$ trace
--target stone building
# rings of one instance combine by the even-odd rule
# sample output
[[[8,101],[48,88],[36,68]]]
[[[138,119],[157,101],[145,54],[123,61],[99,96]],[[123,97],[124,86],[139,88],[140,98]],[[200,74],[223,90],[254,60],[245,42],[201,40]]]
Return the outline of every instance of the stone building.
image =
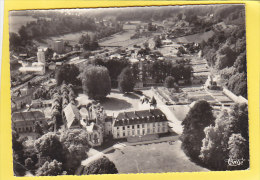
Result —
[[[80,128],[81,127],[80,123],[80,119],[81,119],[80,113],[78,109],[74,104],[70,103],[63,109],[63,119],[65,127],[68,129]]]
[[[46,119],[44,113],[43,113],[40,111],[29,111],[27,112],[14,112],[12,115],[12,128],[19,133],[24,133],[33,132],[34,126],[37,121],[40,125],[46,125]]]
[[[168,121],[166,117],[162,111],[158,109],[151,109],[149,110],[135,111],[119,113],[116,119],[114,120],[112,128],[113,138],[118,139],[120,138],[124,138],[136,136],[141,136],[151,134],[156,134],[167,133],[168,131]]]

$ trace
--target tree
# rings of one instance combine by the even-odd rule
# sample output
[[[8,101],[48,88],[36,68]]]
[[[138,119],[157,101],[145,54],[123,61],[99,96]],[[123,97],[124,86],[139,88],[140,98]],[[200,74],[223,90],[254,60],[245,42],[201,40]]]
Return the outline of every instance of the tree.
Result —
[[[162,44],[161,40],[159,36],[155,36],[154,38],[155,46],[156,48],[160,48],[162,45]]]
[[[247,77],[246,73],[237,73],[233,75],[232,75],[228,81],[228,86],[227,84],[228,89],[234,93],[234,94],[243,96],[243,97],[247,98]]]
[[[87,156],[86,152],[87,152],[89,148],[87,138],[87,133],[85,130],[81,129],[72,129],[74,130],[61,131],[60,141],[62,144],[64,149],[66,160],[67,161],[63,163],[64,168],[68,173],[69,174],[74,174],[76,168],[80,166],[82,160],[87,158]]]
[[[58,87],[60,85],[61,85],[64,80],[67,84],[69,84],[80,85],[80,81],[77,78],[79,74],[80,74],[79,69],[78,67],[72,64],[65,64],[63,65],[57,70],[55,74],[55,78],[57,82]]]
[[[25,167],[28,169],[32,170],[34,167],[34,163],[31,158],[27,158],[25,161]]]
[[[166,88],[174,88],[175,86],[175,82],[176,82],[174,77],[170,76],[167,76],[165,80],[164,85]]]
[[[94,99],[100,99],[104,98],[110,93],[111,89],[111,82],[108,70],[107,69],[107,68],[100,66],[98,66],[88,65],[79,76],[82,81],[83,90],[84,90],[89,97],[89,98]]]
[[[60,111],[56,109],[53,109],[51,113],[51,122],[50,120],[49,126],[52,126],[51,129],[52,127],[53,131],[58,130],[63,124],[62,117]]]
[[[43,131],[43,129],[39,123],[40,122],[36,122],[34,125],[34,132],[40,135],[40,136],[44,134]]]
[[[117,174],[118,172],[117,168],[116,168],[115,164],[106,157],[104,155],[104,157],[99,159],[95,161],[89,165],[85,167],[84,166],[83,175],[96,174]]]
[[[119,85],[119,89],[122,93],[131,92],[133,91],[135,85],[135,81],[132,70],[128,67],[124,68],[118,77]]]
[[[40,158],[48,158],[48,157],[52,160],[56,159],[57,160],[60,162],[64,162],[63,150],[64,150],[62,145],[60,141],[59,140],[59,136],[54,133],[50,132],[46,134],[45,134],[41,137],[35,141],[34,147],[40,156]]]
[[[15,130],[13,130],[12,133],[12,141],[13,157],[13,166],[14,174],[17,176],[24,176],[26,169],[23,164],[24,162],[24,147],[21,141],[19,141],[19,136]]]
[[[148,31],[156,31],[156,26],[153,25],[152,22],[149,22],[148,25]]]
[[[99,46],[96,36],[92,36],[94,37],[92,39],[88,34],[86,35],[82,35],[79,40],[79,43],[83,45],[84,50],[89,51],[87,50],[93,51],[91,50],[96,50]]]
[[[227,45],[225,45],[219,49],[216,61],[216,67],[219,69],[224,69],[222,68],[233,66],[234,62],[235,61],[237,56],[235,52]]]
[[[45,53],[46,60],[48,60],[52,59],[54,53],[53,49],[49,48],[48,47]]]
[[[244,138],[243,138],[241,134],[232,134],[229,139],[228,144],[229,155],[229,159],[236,160],[242,160],[242,165],[241,163],[239,167],[230,167],[233,169],[242,169],[240,170],[247,169],[249,166],[249,146],[248,141]]]
[[[182,123],[183,127],[183,131],[181,139],[182,139],[182,146],[184,150],[184,152],[194,160],[198,160],[198,156],[199,156],[202,143],[202,141],[205,137],[205,135],[203,131],[205,127],[210,126],[208,125],[214,124],[214,117],[212,112],[212,108],[208,102],[203,100],[201,100],[196,102],[189,112],[185,118]]]
[[[18,32],[20,36],[22,42],[23,41],[27,41],[29,36],[28,35],[26,29],[26,28],[23,24],[23,27],[22,25]]]
[[[54,160],[51,162],[46,161],[43,166],[39,168],[36,172],[36,175],[39,176],[53,176],[62,175],[63,171],[62,170],[62,163],[57,161],[58,160]]]
[[[204,130],[205,134],[205,138],[203,139],[202,144],[201,151],[199,156],[203,163],[209,168],[216,170],[223,170],[227,169],[227,163],[225,162],[228,158],[227,145],[227,143],[224,144],[223,142],[227,142],[229,138],[229,131],[226,130],[227,125],[229,121],[228,111],[223,111],[218,117],[215,122],[215,126],[211,125],[205,128]]]
[[[211,125],[204,130],[205,134],[205,138],[203,139],[203,143],[201,148],[200,157],[205,164],[212,169],[217,170],[225,170],[232,169],[232,167],[229,167],[227,161],[230,158],[242,158],[247,161],[241,166],[233,167],[233,169],[244,169],[248,168],[249,149],[248,126],[248,109],[247,104],[236,104],[232,107],[230,112],[223,110],[216,120],[215,125]]]
[[[234,67],[235,67],[237,72],[241,73],[245,72],[246,74],[247,70],[247,66],[246,57],[246,52],[244,52],[239,55],[234,63]]]
[[[19,35],[15,33],[10,33],[9,37],[10,49],[13,50],[17,49],[21,44],[21,39]]]
[[[186,54],[187,53],[184,48],[185,47],[182,46],[178,47],[178,52],[177,53],[181,55],[184,54]]]

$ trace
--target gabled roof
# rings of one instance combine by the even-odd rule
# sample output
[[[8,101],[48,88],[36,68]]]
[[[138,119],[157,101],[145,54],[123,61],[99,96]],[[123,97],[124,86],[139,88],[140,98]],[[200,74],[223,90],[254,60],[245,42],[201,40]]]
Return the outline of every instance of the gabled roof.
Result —
[[[66,117],[67,123],[67,128],[70,128],[73,123],[74,125],[74,121],[79,121],[80,119],[80,115],[79,111],[76,106],[71,103],[69,103],[64,109],[63,111]]]
[[[16,112],[12,114],[12,121],[25,121],[36,120],[45,118],[45,116],[43,112],[39,111],[30,111],[26,112]]]

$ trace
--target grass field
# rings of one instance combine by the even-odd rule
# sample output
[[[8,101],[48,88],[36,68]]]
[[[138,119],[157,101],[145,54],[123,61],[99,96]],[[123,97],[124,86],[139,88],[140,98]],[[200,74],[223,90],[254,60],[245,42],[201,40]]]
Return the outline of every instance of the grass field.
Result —
[[[53,40],[57,40],[61,39],[65,42],[66,41],[68,41],[70,45],[73,45],[78,44],[80,37],[85,34],[89,34],[90,36],[93,35],[93,32],[89,31],[79,31],[81,32],[70,33],[58,36],[57,34],[57,36],[53,36],[46,38],[42,39],[42,41],[41,42],[37,42],[39,46],[46,46],[52,42]]]
[[[131,173],[152,173],[175,172],[192,172],[209,171],[206,169],[201,167],[190,161],[188,157],[184,153],[181,148],[181,141],[176,141],[171,146],[168,142],[149,144],[145,145],[129,146],[126,147],[121,150],[116,150],[106,154],[109,159],[114,162],[120,174]]]
[[[130,39],[130,37],[136,32],[133,30],[125,30],[124,32],[113,35],[108,38],[106,38],[106,40],[99,42],[99,45],[102,46],[120,46],[124,47],[133,46],[135,44],[137,44],[144,43],[147,38],[144,37],[136,39]]]
[[[175,42],[189,43],[193,42],[198,43],[202,42],[204,40],[206,41],[215,34],[214,33],[213,31],[207,31],[209,32],[205,32],[192,35],[185,36],[174,39],[172,40]]]

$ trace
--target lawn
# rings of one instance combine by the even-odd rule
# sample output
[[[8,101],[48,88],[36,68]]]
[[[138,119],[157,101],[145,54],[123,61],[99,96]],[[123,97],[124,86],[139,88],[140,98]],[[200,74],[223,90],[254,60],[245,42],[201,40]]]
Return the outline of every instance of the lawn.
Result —
[[[129,173],[152,173],[175,172],[192,172],[209,171],[204,168],[197,165],[189,160],[189,159],[184,153],[181,148],[181,142],[178,140],[171,145],[167,142],[152,144],[132,146],[127,146],[120,150],[116,150],[106,154],[109,159],[114,162],[120,174]]]

